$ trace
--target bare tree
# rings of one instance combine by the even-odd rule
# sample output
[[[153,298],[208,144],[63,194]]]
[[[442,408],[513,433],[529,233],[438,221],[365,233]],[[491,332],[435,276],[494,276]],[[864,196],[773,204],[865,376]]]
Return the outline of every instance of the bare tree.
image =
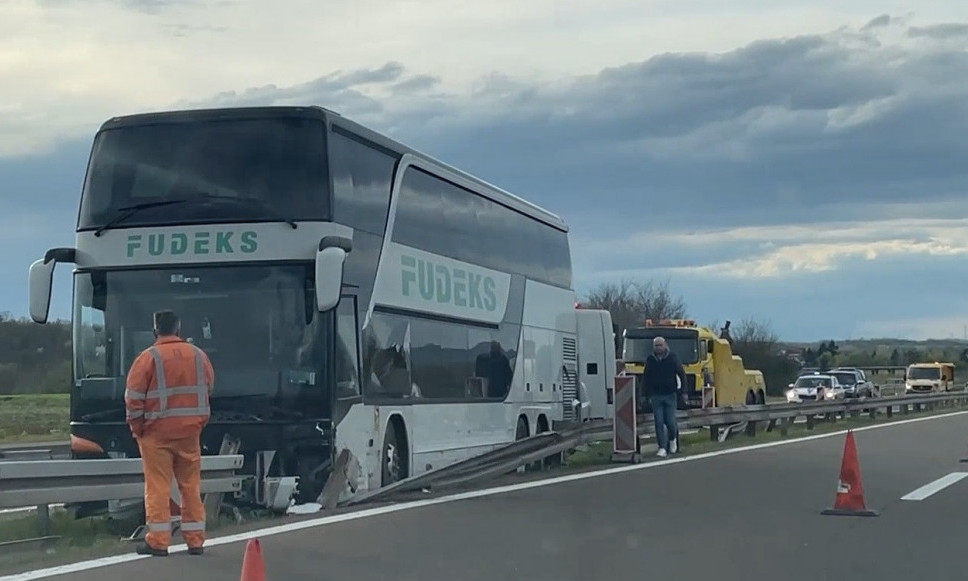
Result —
[[[730,332],[734,349],[750,352],[755,351],[765,354],[769,354],[775,351],[779,340],[778,336],[772,329],[768,322],[762,321],[748,317],[732,328]]]
[[[731,326],[732,348],[733,352],[742,357],[745,369],[758,369],[763,373],[768,392],[774,395],[782,393],[783,386],[787,384],[795,374],[797,366],[795,362],[779,353],[780,344],[778,335],[768,322],[748,317],[737,324]]]
[[[617,283],[603,283],[591,292],[583,302],[591,308],[609,310],[615,325],[622,329],[643,325],[646,319],[660,320],[670,318],[683,318],[686,313],[686,306],[682,297],[673,295],[669,289],[668,281],[661,283],[649,282],[634,282],[627,279]]]

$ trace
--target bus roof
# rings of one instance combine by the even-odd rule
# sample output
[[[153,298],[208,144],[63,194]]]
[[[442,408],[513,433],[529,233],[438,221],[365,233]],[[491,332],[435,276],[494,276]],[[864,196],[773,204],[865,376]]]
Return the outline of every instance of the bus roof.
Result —
[[[257,106],[253,107],[231,107],[161,111],[112,117],[100,125],[98,132],[129,126],[147,125],[159,123],[174,123],[207,120],[277,117],[289,117],[316,118],[350,131],[400,155],[409,154],[457,175],[479,187],[478,193],[492,200],[564,232],[568,231],[567,225],[561,217],[539,206],[468,173],[343,116],[336,112],[317,106]]]

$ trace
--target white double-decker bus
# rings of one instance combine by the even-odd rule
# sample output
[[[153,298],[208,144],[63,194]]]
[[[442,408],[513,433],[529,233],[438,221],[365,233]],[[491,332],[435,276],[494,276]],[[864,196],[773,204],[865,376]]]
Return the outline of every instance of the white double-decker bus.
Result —
[[[299,477],[297,502],[316,500],[339,453],[349,451],[355,490],[369,490],[415,474],[450,464],[576,418],[578,355],[570,251],[566,225],[555,215],[325,109],[314,107],[264,107],[162,112],[112,118],[96,133],[81,195],[75,248],[53,248],[30,269],[30,313],[35,322],[47,321],[55,263],[73,263],[74,380],[71,389],[71,442],[74,458],[133,457],[139,454],[123,419],[125,374],[136,355],[153,342],[152,312],[171,308],[182,318],[182,335],[207,352],[217,372],[211,421],[202,436],[205,453],[217,453],[225,435],[238,439],[256,484],[241,499],[269,504],[268,479]],[[603,370],[613,367],[614,347],[594,363]]]

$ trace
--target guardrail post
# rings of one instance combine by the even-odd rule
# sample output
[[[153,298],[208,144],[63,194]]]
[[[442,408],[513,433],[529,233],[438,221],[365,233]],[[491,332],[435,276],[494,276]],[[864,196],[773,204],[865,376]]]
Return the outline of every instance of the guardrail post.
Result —
[[[51,532],[50,516],[49,511],[49,505],[45,504],[42,504],[37,506],[39,524],[41,531],[41,536],[50,536]]]
[[[886,408],[886,414],[888,418],[889,419],[893,418],[894,411],[893,410],[894,405],[888,405]]]
[[[807,414],[806,417],[806,425],[808,430],[813,430],[815,426],[815,418],[813,414]]]
[[[756,431],[757,422],[753,420],[749,420],[747,424],[745,431],[747,436],[751,437],[755,437]]]
[[[720,434],[720,425],[710,425],[709,428],[710,437],[710,441],[718,442]]]

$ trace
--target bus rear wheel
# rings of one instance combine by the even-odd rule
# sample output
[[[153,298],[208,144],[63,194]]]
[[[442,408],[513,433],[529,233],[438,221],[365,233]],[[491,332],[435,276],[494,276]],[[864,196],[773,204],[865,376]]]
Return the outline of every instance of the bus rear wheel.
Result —
[[[382,454],[382,485],[385,486],[407,478],[408,473],[407,460],[407,454],[404,435],[399,429],[398,422],[393,419],[387,424]]]
[[[530,436],[528,423],[526,418],[524,416],[520,416],[518,419],[516,428],[515,441],[526,439]]]

